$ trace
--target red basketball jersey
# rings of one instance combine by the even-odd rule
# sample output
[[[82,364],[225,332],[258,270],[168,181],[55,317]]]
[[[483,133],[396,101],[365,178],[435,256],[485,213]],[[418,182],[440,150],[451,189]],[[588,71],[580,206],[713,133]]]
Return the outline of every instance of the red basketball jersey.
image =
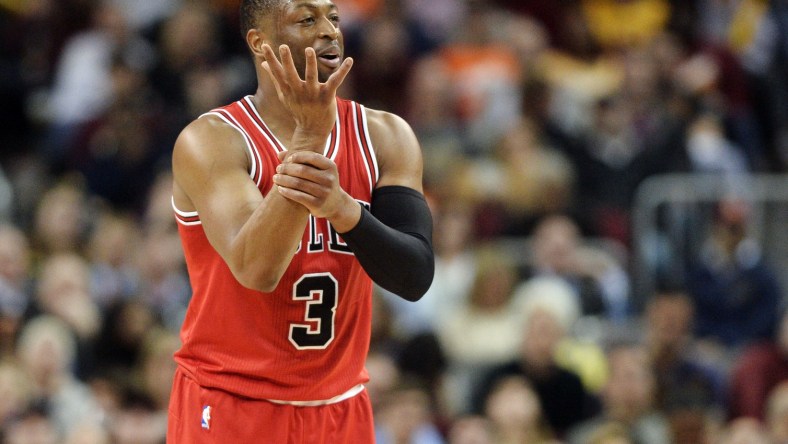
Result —
[[[293,401],[325,400],[335,397],[368,380],[364,364],[368,351],[370,334],[372,282],[348,247],[325,219],[310,217],[300,245],[277,288],[271,294],[252,290],[239,285],[226,264],[209,243],[201,225],[199,214],[179,211],[176,207],[175,212],[193,292],[181,331],[182,348],[175,355],[176,363],[202,386],[221,389],[248,398]],[[327,141],[324,154],[336,163],[342,188],[368,208],[378,176],[377,162],[369,140],[364,108],[355,102],[337,99],[337,122]],[[252,162],[249,175],[264,196],[272,188],[272,177],[279,162],[277,154],[285,149],[262,120],[249,97],[210,112],[240,132],[246,142]]]

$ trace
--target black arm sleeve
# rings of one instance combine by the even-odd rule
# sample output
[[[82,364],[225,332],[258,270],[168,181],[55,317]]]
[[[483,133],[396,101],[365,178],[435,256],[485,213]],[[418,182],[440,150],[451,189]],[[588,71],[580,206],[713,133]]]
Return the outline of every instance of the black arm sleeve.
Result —
[[[430,286],[434,275],[434,255],[432,247],[432,217],[428,206],[422,194],[413,189],[401,186],[386,186],[378,189],[373,193],[370,212],[362,208],[361,218],[356,226],[349,231],[341,235],[364,269],[374,282],[383,288],[409,301],[415,301],[421,298]]]

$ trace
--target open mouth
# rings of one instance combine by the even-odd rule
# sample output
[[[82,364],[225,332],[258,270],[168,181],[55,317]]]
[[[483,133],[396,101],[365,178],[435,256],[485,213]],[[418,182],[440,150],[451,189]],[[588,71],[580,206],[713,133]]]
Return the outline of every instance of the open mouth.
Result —
[[[338,67],[341,61],[341,57],[338,52],[331,50],[333,51],[327,51],[324,53],[320,54],[317,58],[320,63],[329,67],[334,68]]]

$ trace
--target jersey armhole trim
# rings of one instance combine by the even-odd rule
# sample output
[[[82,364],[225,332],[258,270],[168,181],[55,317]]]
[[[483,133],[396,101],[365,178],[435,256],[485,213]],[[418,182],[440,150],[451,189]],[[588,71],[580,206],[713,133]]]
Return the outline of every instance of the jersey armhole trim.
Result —
[[[250,163],[249,176],[259,188],[262,177],[262,162],[257,151],[254,147],[254,142],[236,119],[227,111],[219,109],[208,112],[200,116],[200,118],[204,116],[211,115],[215,116],[219,118],[242,135],[250,158]]]
[[[340,149],[341,131],[340,113],[339,108],[339,104],[337,101],[336,106],[336,120],[335,125],[328,137],[326,143],[324,150],[324,156],[328,158],[334,162]]]
[[[352,102],[352,108],[355,133],[361,155],[364,160],[364,166],[367,173],[368,181],[370,189],[370,193],[373,193],[378,179],[378,174],[377,163],[366,126],[366,118],[363,106],[355,102]]]
[[[171,204],[175,214],[176,221],[181,224],[187,226],[201,225],[201,220],[199,219],[199,215],[197,211],[186,212],[179,209],[177,207],[174,200],[174,195],[171,198]]]
[[[360,105],[362,112],[363,129],[367,140],[370,153],[370,157],[373,165],[374,173],[374,183],[376,184],[379,178],[379,171],[376,153],[372,139],[369,134],[367,116],[366,112],[366,107]]]

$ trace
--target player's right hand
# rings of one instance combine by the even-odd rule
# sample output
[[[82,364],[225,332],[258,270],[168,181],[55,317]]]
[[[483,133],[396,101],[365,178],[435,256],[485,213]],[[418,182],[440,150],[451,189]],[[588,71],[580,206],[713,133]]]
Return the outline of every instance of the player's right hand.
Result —
[[[306,207],[312,215],[329,220],[335,228],[341,232],[347,231],[357,224],[360,217],[360,206],[350,195],[341,188],[336,164],[328,158],[321,154],[307,151],[288,151],[279,155],[282,164],[278,165],[273,180],[279,193],[285,197]]]
[[[336,93],[353,65],[353,58],[346,58],[339,67],[330,76],[324,84],[318,80],[317,55],[312,47],[305,48],[305,78],[302,80],[296,69],[289,47],[283,44],[278,48],[281,60],[277,58],[272,48],[265,43],[263,50],[266,60],[263,65],[275,85],[279,99],[290,112],[296,123],[296,128],[288,150],[310,149],[322,151],[326,140],[336,121]]]

